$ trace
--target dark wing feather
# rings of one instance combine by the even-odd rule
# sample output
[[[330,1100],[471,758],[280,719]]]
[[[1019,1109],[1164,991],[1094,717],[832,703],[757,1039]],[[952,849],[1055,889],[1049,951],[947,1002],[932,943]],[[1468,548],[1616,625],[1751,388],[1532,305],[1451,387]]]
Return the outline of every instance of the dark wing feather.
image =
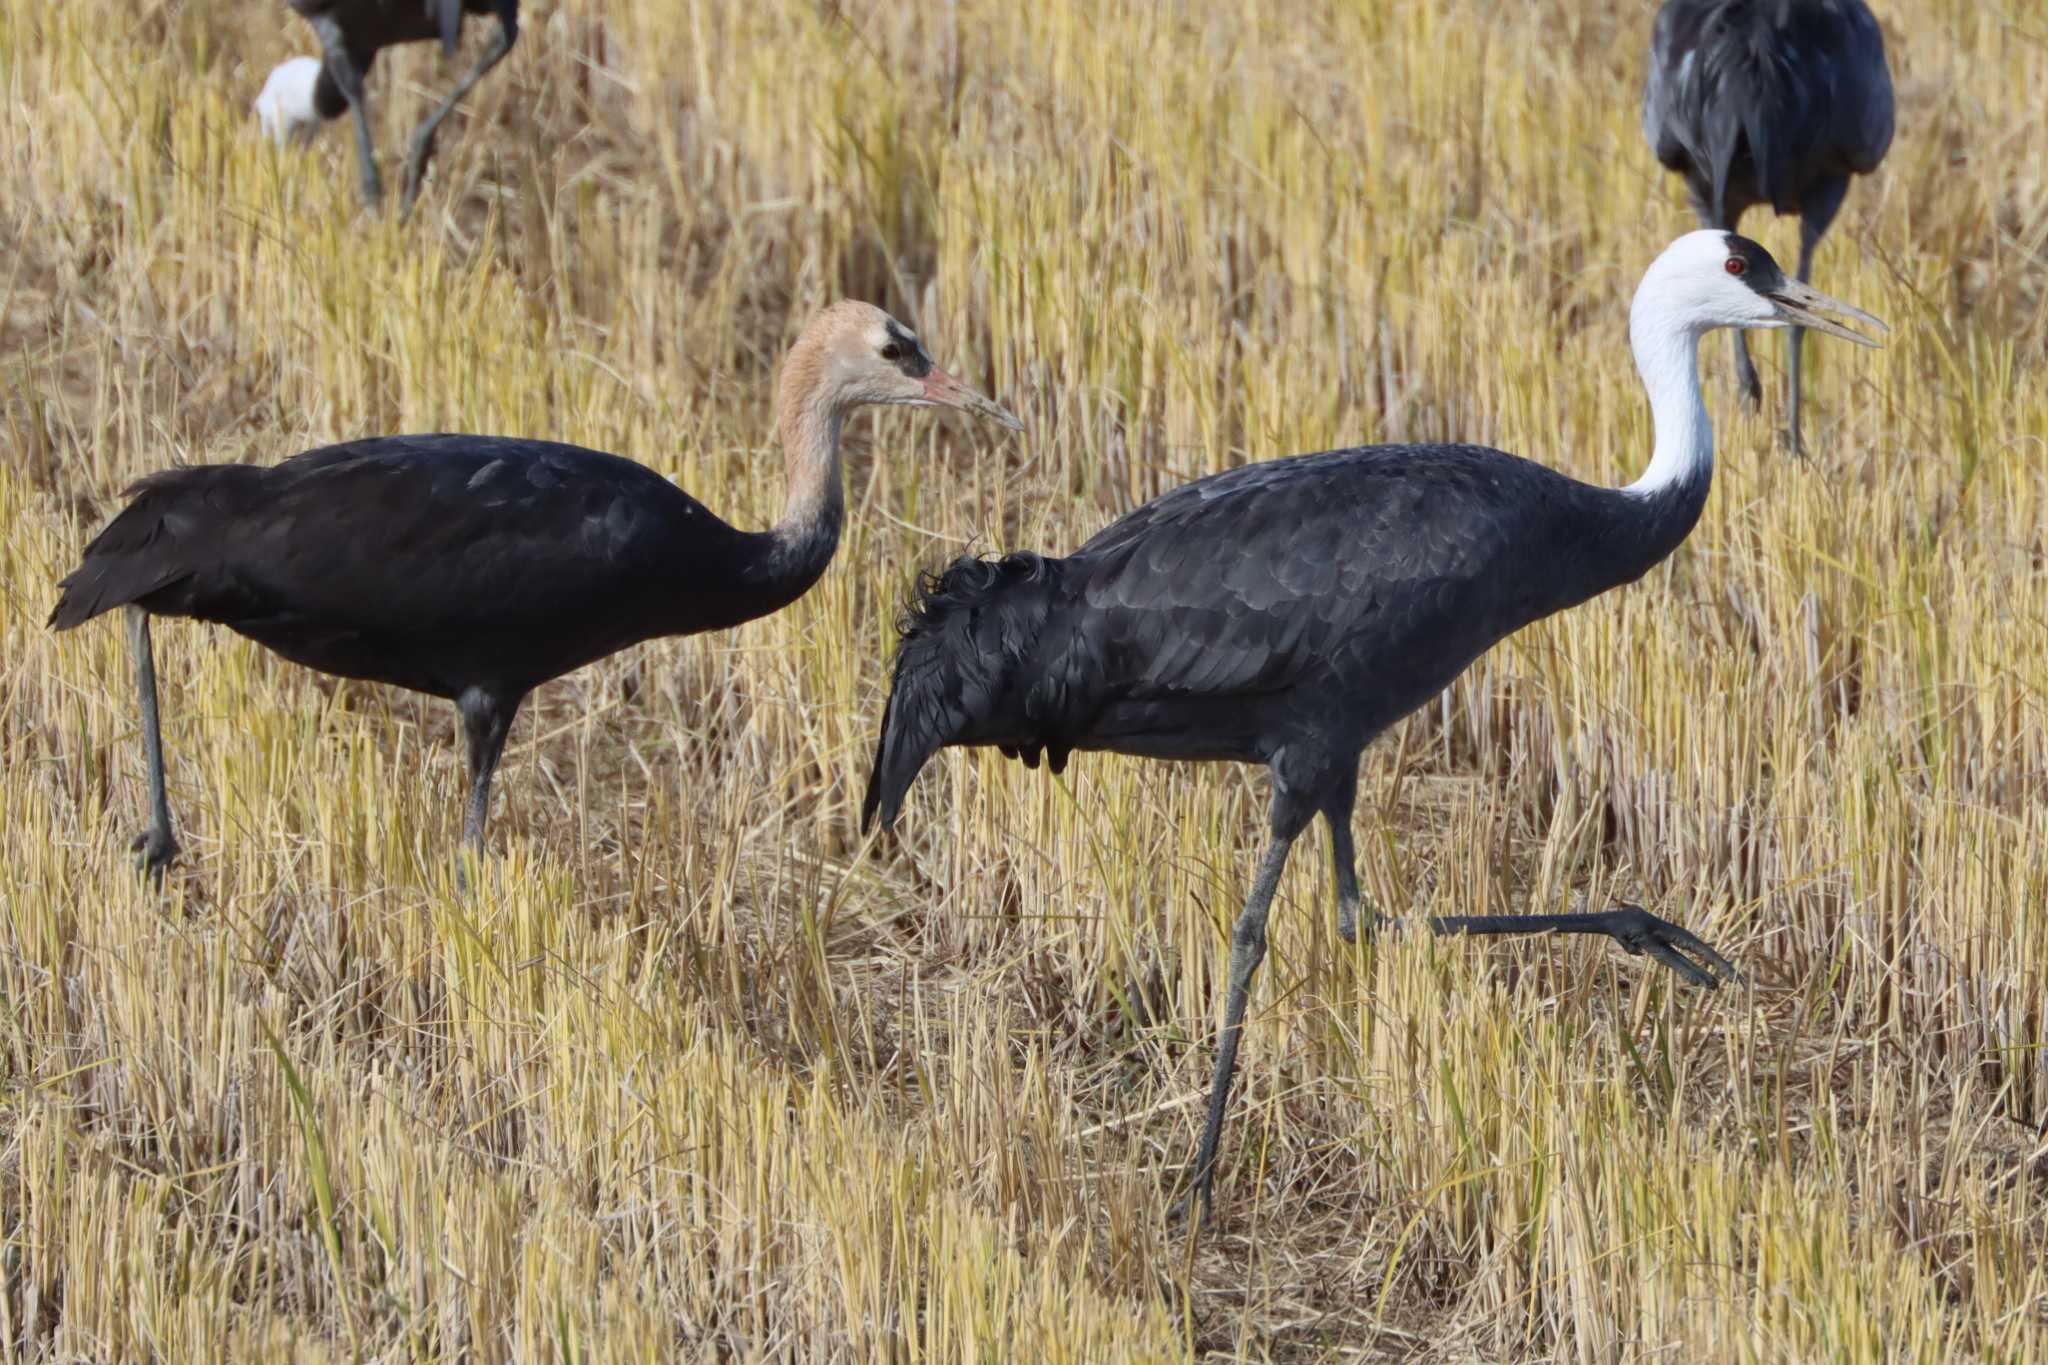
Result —
[[[1892,127],[1892,91],[1880,30],[1862,0],[1670,0],[1654,21],[1642,114],[1645,137],[1661,164],[1685,174],[1695,198],[1713,221],[1729,226],[1750,203],[1769,202],[1781,212],[1795,211],[1814,183],[1875,168],[1889,145]]]
[[[1077,578],[1092,652],[1105,663],[1104,690],[1119,700],[1260,695],[1292,687],[1314,672],[1367,670],[1402,677],[1455,673],[1479,650],[1546,609],[1546,592],[1567,588],[1568,574],[1514,577],[1513,568],[1542,547],[1546,500],[1566,496],[1567,480],[1539,466],[1482,447],[1404,446],[1330,452],[1250,466],[1179,487],[1098,534],[1066,562]]]
[[[377,438],[317,449],[270,468],[215,466],[165,471],[136,486],[132,503],[89,546],[52,618],[61,629],[124,602],[224,624],[309,667],[451,695],[475,681],[534,684],[642,639],[733,625],[780,604],[743,579],[745,567],[759,559],[760,537],[734,530],[651,470],[608,454],[549,442],[452,435]]]
[[[1698,43],[1698,30],[1708,6],[1675,0],[1659,11],[1653,26],[1642,114],[1644,136],[1657,160],[1668,169],[1691,174],[1696,164],[1705,165],[1706,157],[1695,152],[1703,103],[1694,62],[1688,60]]]
[[[230,573],[251,598],[338,620],[363,618],[418,634],[497,630],[546,623],[642,592],[657,579],[665,591],[685,595],[694,587],[713,588],[719,554],[739,534],[645,466],[603,453],[550,442],[453,435],[377,438],[314,450],[277,466],[264,486],[262,505],[240,518]],[[675,555],[695,547],[704,559],[698,584],[687,581]]]
[[[1888,151],[1894,132],[1894,93],[1882,33],[1875,16],[1861,3],[1846,5],[1841,56],[1837,66],[1836,100],[1832,142],[1851,172],[1864,175],[1874,170]]]

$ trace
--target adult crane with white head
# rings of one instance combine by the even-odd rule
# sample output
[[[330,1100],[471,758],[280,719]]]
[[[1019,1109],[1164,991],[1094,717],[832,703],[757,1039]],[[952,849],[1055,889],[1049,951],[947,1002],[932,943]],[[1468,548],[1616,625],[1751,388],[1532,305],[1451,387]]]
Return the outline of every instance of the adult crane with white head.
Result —
[[[381,201],[382,193],[367,116],[364,83],[380,51],[402,43],[438,40],[447,56],[453,57],[465,14],[494,15],[500,23],[488,49],[445,99],[416,128],[406,162],[400,208],[408,213],[416,200],[440,125],[472,87],[511,50],[518,35],[518,0],[285,0],[313,29],[323,48],[322,58],[294,57],[274,68],[252,105],[264,132],[278,142],[307,140],[322,122],[350,112],[354,122],[363,199],[372,206]]]
[[[1749,208],[1761,206],[1801,217],[1797,280],[1809,280],[1813,250],[1843,204],[1851,175],[1872,173],[1890,147],[1894,122],[1893,90],[1881,30],[1864,0],[1668,0],[1655,20],[1641,114],[1645,136],[1659,163],[1683,176],[1702,226],[1734,231]],[[1793,451],[1801,452],[1801,328],[1792,327],[1788,339],[1789,436]],[[1740,387],[1753,403],[1760,400],[1760,386],[1741,331],[1732,334]]]
[[[937,367],[913,333],[877,307],[847,300],[828,307],[796,339],[781,370],[776,411],[788,486],[782,518],[766,532],[735,529],[652,469],[615,455],[548,441],[458,434],[376,437],[312,450],[272,467],[221,465],[165,469],[128,489],[129,504],[88,545],[49,619],[61,631],[125,605],[138,683],[153,818],[136,844],[146,869],[160,870],[177,852],[168,805],[149,620],[154,614],[221,623],[292,661],[331,675],[379,681],[456,701],[468,744],[467,842],[480,852],[492,776],[521,702],[537,685],[643,640],[729,628],[788,606],[820,579],[840,543],[844,507],[839,436],[846,416],[859,405],[950,406],[1019,429],[1017,418]]]
[[[1073,750],[1103,750],[1156,758],[1261,762],[1271,772],[1270,841],[1234,930],[1217,1060],[1188,1200],[1207,1204],[1250,984],[1266,950],[1267,914],[1292,843],[1318,813],[1330,824],[1340,936],[1354,940],[1360,905],[1351,827],[1360,754],[1371,739],[1440,692],[1490,646],[1522,626],[1638,578],[1676,549],[1698,520],[1712,479],[1713,435],[1697,376],[1698,341],[1711,328],[1803,326],[1872,346],[1876,342],[1821,315],[1824,310],[1883,325],[1785,276],[1763,247],[1730,232],[1698,231],[1678,239],[1653,262],[1632,300],[1630,341],[1652,408],[1656,444],[1646,473],[1627,488],[1595,487],[1502,451],[1467,445],[1382,445],[1304,455],[1236,468],[1176,488],[1118,520],[1064,559],[1021,553],[991,561],[966,556],[924,582],[904,624],[862,820],[893,823],[919,770],[944,745],[990,745],[1059,773]],[[1597,913],[1431,919],[1437,933],[1601,933],[1706,987],[1735,972],[1719,954],[1678,926],[1631,906]]]

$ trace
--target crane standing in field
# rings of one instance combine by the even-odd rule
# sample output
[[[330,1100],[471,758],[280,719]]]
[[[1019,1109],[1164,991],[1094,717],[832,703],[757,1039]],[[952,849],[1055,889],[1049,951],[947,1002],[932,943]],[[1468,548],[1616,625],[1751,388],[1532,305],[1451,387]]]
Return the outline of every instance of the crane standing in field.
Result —
[[[153,820],[137,844],[145,869],[158,870],[176,855],[165,786],[149,616],[186,616],[225,625],[294,662],[334,675],[380,681],[456,701],[468,743],[467,841],[480,852],[492,776],[519,705],[535,686],[643,640],[726,628],[769,614],[796,600],[822,575],[837,549],[845,509],[838,440],[847,413],[863,404],[949,405],[1018,429],[1017,418],[936,367],[915,336],[880,308],[846,301],[827,308],[796,340],[782,368],[776,412],[788,479],[784,515],[768,532],[738,531],[648,467],[612,455],[555,442],[457,434],[369,438],[309,451],[274,467],[223,465],[168,469],[129,488],[130,504],[89,543],[49,619],[66,630],[116,607],[127,607],[141,705]]]
[[[1682,543],[1700,515],[1712,477],[1712,432],[1696,372],[1699,338],[1712,328],[1806,326],[1873,346],[1875,342],[1819,315],[1821,309],[1882,323],[1786,277],[1760,245],[1730,233],[1700,230],[1678,239],[1651,265],[1632,301],[1630,329],[1634,355],[1652,406],[1656,446],[1646,473],[1626,489],[1594,487],[1501,451],[1465,445],[1378,446],[1311,454],[1237,468],[1177,487],[1114,523],[1063,560],[1021,552],[993,562],[966,556],[926,582],[906,619],[862,818],[892,824],[918,771],[944,745],[993,745],[1035,767],[1043,755],[1057,773],[1077,748],[1162,758],[1261,762],[1271,771],[1270,842],[1235,927],[1216,1066],[1189,1198],[1206,1206],[1250,983],[1265,953],[1267,914],[1292,843],[1318,813],[1330,824],[1340,936],[1354,940],[1360,904],[1351,827],[1360,754],[1373,737],[1439,692],[1491,645],[1524,625],[1640,577]],[[1689,932],[1633,906],[1600,913],[1432,919],[1438,933],[1602,933],[1707,987],[1734,968]]]
[[[438,38],[446,55],[453,57],[465,14],[495,14],[500,26],[487,52],[414,132],[403,179],[401,209],[408,212],[416,200],[439,126],[470,89],[511,50],[518,32],[518,0],[285,0],[311,26],[322,44],[324,59],[292,58],[273,69],[253,107],[265,132],[278,141],[307,137],[319,122],[350,112],[354,118],[363,199],[374,206],[383,197],[367,117],[363,84],[379,51],[398,44]]]
[[[1660,164],[1683,175],[1702,226],[1733,231],[1749,208],[1761,205],[1802,218],[1796,279],[1808,281],[1814,248],[1843,203],[1851,174],[1869,174],[1882,161],[1893,135],[1893,92],[1881,30],[1863,0],[1667,0],[1654,24],[1642,114],[1645,136]],[[1801,451],[1801,329],[1793,327],[1788,338],[1789,432],[1794,453]],[[1752,402],[1760,401],[1760,386],[1741,331],[1732,334],[1739,385]]]

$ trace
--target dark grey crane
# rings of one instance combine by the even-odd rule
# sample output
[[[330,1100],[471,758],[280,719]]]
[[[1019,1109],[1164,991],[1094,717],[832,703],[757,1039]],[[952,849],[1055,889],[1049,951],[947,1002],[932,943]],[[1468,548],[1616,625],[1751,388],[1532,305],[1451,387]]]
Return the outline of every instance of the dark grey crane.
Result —
[[[1520,627],[1641,576],[1680,545],[1699,517],[1712,479],[1712,431],[1697,377],[1697,344],[1711,328],[1805,326],[1875,345],[1815,310],[1876,320],[1786,277],[1761,246],[1729,232],[1697,231],[1677,240],[1651,266],[1632,300],[1630,340],[1654,412],[1655,450],[1645,475],[1627,488],[1594,487],[1501,451],[1465,445],[1375,446],[1305,455],[1234,469],[1175,488],[1104,529],[1066,559],[1022,553],[991,561],[966,556],[923,584],[904,625],[862,820],[892,823],[921,767],[944,745],[990,745],[1059,773],[1073,750],[1103,750],[1156,758],[1261,762],[1271,771],[1270,842],[1235,927],[1216,1067],[1188,1200],[1206,1205],[1250,984],[1265,952],[1267,913],[1292,843],[1318,813],[1330,824],[1340,935],[1354,939],[1360,903],[1351,826],[1360,753],[1375,736],[1443,689],[1487,649]],[[1601,933],[1707,987],[1734,968],[1688,931],[1633,906],[1598,913],[1431,919],[1437,933]]]
[[[453,57],[465,14],[496,16],[500,24],[490,47],[441,104],[416,128],[406,162],[401,198],[401,209],[408,212],[416,200],[440,124],[483,76],[510,52],[518,33],[518,0],[286,0],[287,5],[311,25],[323,48],[324,58],[292,58],[273,70],[253,105],[262,125],[273,138],[305,137],[321,122],[351,112],[355,128],[363,199],[374,206],[383,197],[366,112],[364,83],[379,52],[397,44],[438,39],[446,55]]]
[[[643,640],[733,627],[791,604],[823,574],[838,546],[844,514],[839,438],[845,416],[861,404],[948,405],[1018,428],[1017,418],[936,367],[915,336],[878,307],[840,301],[807,326],[788,354],[778,388],[778,425],[788,478],[784,515],[766,532],[736,530],[648,467],[602,452],[546,441],[454,434],[370,438],[309,451],[273,467],[222,465],[165,469],[128,489],[129,504],[88,545],[49,619],[61,631],[125,605],[138,680],[153,815],[137,844],[145,869],[160,870],[177,853],[165,788],[149,617],[182,616],[223,624],[292,661],[329,674],[379,681],[456,701],[468,743],[467,841],[481,852],[491,779],[518,707],[535,686]]]
[[[1668,0],[1654,23],[1642,115],[1645,137],[1660,163],[1683,175],[1702,226],[1734,231],[1749,208],[1763,206],[1802,218],[1796,279],[1809,280],[1813,250],[1842,205],[1851,175],[1873,172],[1886,153],[1894,131],[1893,91],[1881,30],[1863,0]],[[1794,326],[1788,336],[1789,433],[1795,454],[1803,449],[1800,412],[1802,331]],[[1741,331],[1732,334],[1740,388],[1752,402],[1760,401],[1760,386]]]

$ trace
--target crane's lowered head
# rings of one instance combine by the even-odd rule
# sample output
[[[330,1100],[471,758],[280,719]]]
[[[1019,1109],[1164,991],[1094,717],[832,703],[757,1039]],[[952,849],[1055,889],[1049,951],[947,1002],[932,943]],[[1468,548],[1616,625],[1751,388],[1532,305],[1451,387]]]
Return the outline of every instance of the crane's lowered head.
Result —
[[[1635,295],[1631,319],[1638,323],[1652,317],[1675,323],[1696,335],[1717,327],[1760,328],[1803,327],[1873,347],[1881,342],[1821,315],[1832,312],[1888,332],[1886,324],[1866,312],[1832,298],[1786,275],[1763,246],[1733,232],[1706,228],[1681,236],[1652,263]]]
[[[279,146],[291,141],[303,143],[311,140],[323,120],[316,104],[315,91],[322,65],[320,59],[310,56],[290,58],[272,70],[252,106],[263,133]]]
[[[785,408],[793,401],[819,403],[839,415],[856,406],[869,404],[921,406],[944,405],[987,418],[1015,431],[1023,429],[1018,417],[936,366],[913,332],[883,310],[867,303],[847,300],[832,304],[808,325],[790,352],[783,379]]]

